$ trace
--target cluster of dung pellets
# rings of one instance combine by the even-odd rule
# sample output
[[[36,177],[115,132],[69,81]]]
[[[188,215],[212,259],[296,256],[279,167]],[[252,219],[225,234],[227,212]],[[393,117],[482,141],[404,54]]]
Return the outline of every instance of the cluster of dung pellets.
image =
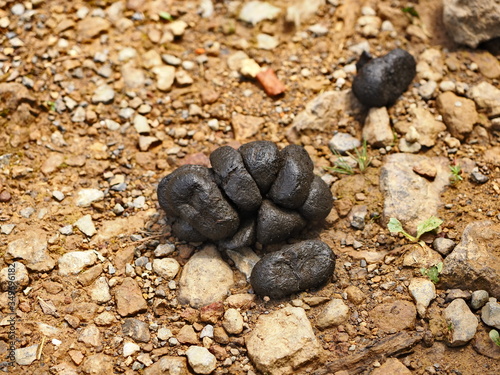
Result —
[[[212,168],[196,165],[184,165],[162,179],[158,187],[158,197],[160,205],[172,222],[172,234],[182,240],[196,242],[209,240],[218,242],[223,247],[230,249],[253,245],[256,241],[264,245],[283,242],[306,227],[308,223],[323,220],[329,213],[333,204],[333,198],[328,186],[320,177],[314,175],[312,161],[303,147],[295,145],[289,145],[280,151],[274,143],[267,141],[255,141],[243,145],[237,150],[228,146],[220,147],[211,153],[210,158]]]
[[[221,250],[232,250],[252,246],[257,242],[263,245],[282,243],[300,232],[309,224],[319,222],[327,217],[333,207],[333,199],[330,189],[324,181],[313,173],[313,162],[303,147],[291,144],[280,151],[274,143],[267,141],[255,141],[243,145],[237,150],[228,146],[217,148],[210,156],[211,168],[198,165],[184,165],[161,180],[158,187],[158,199],[172,226],[172,234],[181,240],[193,242],[211,241],[216,242]],[[265,255],[255,266],[250,279],[252,286],[257,294],[280,298],[296,292],[322,285],[332,276],[335,265],[335,255],[325,243],[317,240],[308,240],[283,247],[279,250]]]

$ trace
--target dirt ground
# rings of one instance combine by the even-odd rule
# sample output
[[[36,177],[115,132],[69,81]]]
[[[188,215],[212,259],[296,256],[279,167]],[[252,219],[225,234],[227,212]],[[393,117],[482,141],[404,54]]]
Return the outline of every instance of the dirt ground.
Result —
[[[312,157],[317,173],[325,174],[336,158],[327,145],[336,130],[360,137],[365,114],[356,119],[345,113],[322,130],[310,130],[295,137],[288,132],[294,118],[317,93],[336,89],[336,71],[357,60],[357,54],[348,48],[367,39],[375,57],[400,46],[416,57],[432,47],[457,62],[458,70],[446,70],[443,80],[458,81],[471,86],[484,80],[498,87],[500,77],[490,78],[477,59],[486,53],[498,62],[500,48],[494,42],[474,50],[453,44],[442,27],[440,2],[426,0],[405,2],[394,0],[371,1],[349,0],[328,2],[298,26],[285,22],[283,16],[253,26],[237,20],[237,1],[214,1],[215,11],[210,18],[200,18],[197,1],[150,1],[130,0],[123,5],[122,16],[132,22],[128,25],[112,20],[98,33],[85,38],[77,11],[83,7],[103,13],[113,1],[25,1],[24,16],[11,14],[15,2],[0,0],[0,83],[24,85],[27,91],[3,95],[0,104],[0,224],[16,224],[11,234],[0,233],[0,251],[4,256],[8,244],[32,229],[48,237],[48,251],[54,259],[69,251],[95,249],[112,260],[121,249],[132,249],[135,258],[152,255],[156,245],[170,241],[178,246],[174,255],[182,265],[197,248],[171,237],[160,213],[155,190],[160,179],[182,164],[207,164],[209,152],[222,145],[237,145],[255,140],[270,140],[283,147],[292,142],[303,145]],[[309,297],[321,296],[341,298],[347,286],[356,285],[366,297],[360,305],[349,304],[354,314],[346,325],[316,332],[326,353],[303,373],[334,373],[328,364],[376,345],[387,335],[379,332],[367,316],[374,307],[390,299],[412,300],[406,289],[412,277],[421,276],[419,269],[403,267],[401,257],[366,265],[353,256],[353,241],[362,241],[365,250],[393,252],[408,242],[403,238],[391,235],[378,215],[383,211],[383,198],[378,189],[378,178],[385,154],[398,152],[397,140],[389,149],[367,149],[374,161],[365,173],[352,176],[330,173],[335,183],[343,180],[344,194],[358,197],[373,215],[363,232],[352,228],[346,215],[333,213],[322,228],[316,228],[305,237],[321,237],[338,256],[334,282],[316,291],[308,291],[283,301],[265,301],[258,299],[245,311],[250,329],[260,314],[276,309],[288,302],[299,306]],[[69,339],[58,347],[46,341],[39,359],[29,366],[18,366],[10,371],[17,374],[48,374],[51,367],[65,361],[83,372],[69,352],[78,351],[85,356],[102,352],[115,358],[115,373],[141,373],[122,357],[113,338],[120,330],[119,320],[102,329],[102,345],[91,348],[78,341],[76,331],[63,319],[72,304],[90,301],[76,276],[62,277],[54,270],[45,272],[29,272],[29,290],[19,293],[18,328],[19,348],[43,342],[43,335],[37,327],[39,321],[61,329]],[[484,152],[500,144],[500,133],[483,120],[452,154],[441,134],[434,147],[420,150],[420,155],[445,157],[464,166],[463,181],[445,188],[438,216],[444,220],[441,235],[458,241],[467,223],[487,219],[499,221],[500,168],[484,161]],[[399,353],[371,353],[363,359],[357,373],[368,374],[387,358],[395,356],[415,374],[500,374],[500,361],[478,354],[471,344],[453,349],[445,345],[446,328],[437,336],[433,317],[418,320],[409,332],[421,336],[434,329],[431,348],[425,339]],[[143,63],[151,50],[195,63],[187,72],[194,82],[183,85],[176,82],[166,91],[157,90],[154,70]],[[255,79],[242,77],[227,67],[228,58],[241,49],[261,66],[272,68],[287,90],[278,97],[269,97]],[[382,31],[371,37],[362,36],[356,23],[364,5],[378,11],[381,6],[414,7],[420,17],[403,14],[391,19],[396,33]],[[435,97],[425,100],[418,96],[416,81],[388,111],[393,124],[407,118],[411,103],[423,103],[437,116]],[[137,50],[136,66],[146,76],[142,85],[131,88],[125,84],[119,53],[125,46]],[[216,373],[245,374],[257,371],[248,359],[241,335],[229,347],[238,349],[233,362],[217,368]],[[170,319],[185,312],[185,307],[171,303],[160,317],[149,310],[141,316],[149,322],[168,326],[177,332],[183,321]],[[150,125],[151,145],[145,147],[130,118],[121,118],[120,110],[131,107],[143,113]],[[259,130],[244,138],[235,133],[232,120],[235,114],[258,117],[263,121]],[[61,235],[58,229],[72,223],[89,213],[99,232],[91,239],[75,228],[72,235]],[[76,207],[73,203],[76,192],[84,187],[107,191],[104,199],[86,207]],[[188,26],[179,37],[164,40],[170,21],[157,16],[167,10],[174,20],[184,20]],[[102,239],[99,230],[115,218],[125,218],[119,236]],[[113,101],[94,103],[92,97],[101,83],[107,83],[115,92]],[[281,43],[270,51],[257,48],[256,37],[260,32],[275,36]],[[489,179],[487,184],[471,182],[466,166],[475,163]],[[66,96],[84,108],[84,121],[75,122]],[[445,305],[446,292],[437,285],[438,295],[430,310],[438,314]],[[142,279],[144,297],[152,304],[156,298],[152,280]],[[60,314],[44,314],[37,298],[52,300]],[[247,293],[250,287],[238,272],[234,293]],[[325,36],[315,36],[306,30],[318,22],[329,29]],[[4,325],[0,335],[0,355],[7,353],[7,330]],[[188,345],[163,348],[166,355],[182,355]],[[112,178],[124,179],[126,190],[112,190]],[[97,313],[108,311],[117,314],[113,301],[99,306]],[[140,344],[143,351],[158,354],[156,344]],[[165,286],[167,302],[175,299],[175,292]],[[342,89],[350,88],[354,75],[347,75]],[[318,310],[311,307],[307,314],[313,323]],[[63,287],[57,294],[48,291],[55,283]],[[66,195],[62,202],[54,198],[53,190]],[[272,1],[284,10],[289,1]],[[143,205],[133,205],[138,196],[146,198]],[[381,284],[395,282],[388,291],[380,288]],[[108,119],[120,124],[118,129],[108,126]],[[23,209],[34,207],[33,215],[24,214]],[[0,269],[10,262],[2,255]],[[5,105],[12,99],[17,104],[12,109]],[[413,22],[418,32],[407,32]],[[217,126],[208,126],[211,119],[219,121]],[[136,275],[147,271],[138,265]],[[125,209],[117,214],[117,203]],[[11,32],[23,42],[18,45]],[[8,314],[3,306],[2,319]]]

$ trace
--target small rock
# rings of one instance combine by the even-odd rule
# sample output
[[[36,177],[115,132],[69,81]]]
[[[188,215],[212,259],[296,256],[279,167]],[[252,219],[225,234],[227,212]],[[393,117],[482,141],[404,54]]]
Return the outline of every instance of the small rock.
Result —
[[[361,142],[356,138],[351,135],[346,133],[342,133],[338,132],[332,137],[328,143],[330,149],[334,152],[336,152],[342,155],[345,155],[347,151],[351,151],[360,146],[361,146]]]
[[[171,31],[174,36],[179,37],[183,35],[188,25],[185,21],[181,20],[177,20],[177,21],[172,22],[168,25],[168,29]]]
[[[352,227],[359,230],[363,230],[365,227],[365,221],[366,217],[368,214],[368,207],[365,205],[358,205],[353,207],[349,213],[348,218]]]
[[[9,281],[13,281],[8,279],[13,277],[17,287],[22,288],[26,287],[29,283],[29,278],[28,273],[26,268],[23,263],[17,262],[13,262],[7,267],[3,268],[0,272],[0,291],[9,291]]]
[[[254,266],[261,259],[251,248],[247,247],[243,247],[236,250],[226,250],[227,254],[235,264],[236,268],[246,276],[247,280],[249,280]]]
[[[413,171],[419,175],[424,177],[430,180],[434,180],[437,174],[437,168],[428,160],[423,160],[413,166]]]
[[[175,245],[172,243],[164,243],[166,244],[162,244],[158,245],[154,251],[154,253],[155,257],[159,258],[164,257],[169,255],[175,251]]]
[[[175,68],[171,66],[155,66],[151,71],[156,75],[157,83],[157,88],[162,91],[168,91],[172,87],[175,77]]]
[[[436,296],[436,291],[435,286],[433,282],[427,279],[419,278],[413,278],[410,282],[408,288],[411,294],[415,301],[418,314],[421,318],[424,318],[426,314],[426,310],[430,303]]]
[[[500,304],[495,301],[490,301],[484,305],[481,311],[481,317],[483,322],[487,325],[495,328],[500,331]]]
[[[447,256],[453,249],[455,247],[455,243],[453,240],[446,238],[441,237],[437,237],[433,242],[433,246],[434,250],[435,250],[443,256]]]
[[[146,311],[148,306],[146,301],[142,295],[141,290],[134,279],[127,277],[115,290],[115,300],[118,312],[122,317],[134,315],[138,313]]]
[[[438,110],[443,117],[443,120],[452,136],[460,140],[464,139],[466,135],[472,132],[474,124],[478,121],[478,115],[476,111],[474,101],[458,96],[451,92],[446,92],[439,95],[436,101],[436,106]]]
[[[153,264],[153,271],[160,276],[166,280],[170,280],[174,279],[178,272],[180,268],[179,263],[175,259],[171,258],[163,258],[161,259],[154,259]]]
[[[217,364],[216,357],[212,354],[206,348],[198,346],[190,346],[186,352],[187,359],[189,364],[193,370],[197,374],[208,374],[212,373],[215,369]]]
[[[485,110],[488,117],[492,118],[496,117],[500,115],[500,89],[485,81],[482,82],[474,86],[470,89],[469,94],[476,104],[480,109]]]
[[[467,344],[474,336],[476,332],[478,324],[478,321],[476,317],[470,310],[466,303],[463,299],[455,299],[450,304],[443,312],[443,316],[451,327],[449,341],[449,345],[453,347]]]
[[[434,95],[435,92],[437,88],[437,84],[435,81],[431,80],[425,83],[419,87],[418,92],[420,96],[424,99],[430,99],[435,96]]]
[[[48,253],[46,235],[42,232],[27,230],[24,234],[24,236],[16,240],[9,243],[7,247],[7,256],[11,257],[13,260],[18,259],[24,260],[26,267],[30,270],[40,272],[46,272],[52,270],[55,265],[55,261]]]
[[[375,326],[379,328],[381,332],[392,333],[399,332],[409,328],[413,328],[415,324],[417,312],[415,307],[412,302],[401,300],[395,300],[397,301],[383,303],[377,306],[368,313]]]
[[[66,253],[61,256],[58,261],[59,275],[63,276],[74,275],[80,273],[85,267],[94,265],[97,261],[97,257],[96,252],[92,250],[86,251],[75,251]]]
[[[90,296],[93,301],[99,304],[105,303],[111,300],[112,296],[111,296],[107,278],[105,277],[101,277],[96,280],[92,286],[89,291]]]
[[[105,104],[110,102],[114,99],[115,93],[112,87],[106,84],[102,84],[104,85],[99,86],[96,88],[92,97],[92,103],[105,103]]]
[[[112,24],[107,20],[103,18],[99,17],[87,17],[78,22],[77,27],[77,35],[79,39],[86,42],[90,41],[97,36],[102,33],[108,31]]]
[[[173,55],[168,54],[164,54],[162,55],[161,56],[162,60],[168,65],[174,66],[178,66],[181,65],[182,61],[181,59]]]
[[[481,308],[487,303],[489,298],[489,294],[487,291],[483,290],[477,290],[472,293],[471,300],[471,307],[475,310],[477,310]]]
[[[390,119],[386,107],[382,107],[378,108],[371,108],[369,111],[364,124],[362,136],[372,147],[379,148],[388,146],[392,144],[394,140],[394,136],[390,124]]]
[[[227,333],[236,335],[241,333],[243,330],[243,318],[239,312],[239,311],[233,308],[230,308],[225,312],[222,324]]]
[[[246,3],[241,9],[238,18],[243,21],[250,23],[255,26],[255,25],[264,20],[275,20],[281,11],[281,9],[270,4],[266,2],[256,1],[251,1]]]
[[[184,325],[177,334],[176,337],[179,342],[183,344],[197,344],[199,343],[198,336],[194,329],[192,325]]]
[[[96,229],[92,221],[91,215],[89,214],[85,215],[75,222],[74,225],[75,226],[82,232],[89,237],[91,237],[96,233]]]
[[[32,364],[36,359],[37,358],[38,344],[18,349],[15,349],[15,359],[17,364],[19,365],[26,366]]]
[[[327,27],[321,24],[314,24],[309,27],[308,30],[317,36],[324,36],[329,33],[327,32],[329,31]]]
[[[277,38],[267,34],[259,33],[256,38],[257,40],[257,47],[260,49],[268,50],[272,50],[276,48],[279,44],[279,40]]]
[[[347,299],[354,304],[357,305],[361,304],[365,299],[366,297],[364,293],[358,287],[351,285],[345,289],[345,293],[347,294]]]
[[[480,172],[476,170],[471,173],[470,178],[472,181],[478,184],[483,184],[489,181],[489,177]]]
[[[347,305],[340,299],[333,299],[326,304],[320,313],[317,318],[317,324],[316,324],[319,329],[323,329],[328,328],[332,326],[337,326],[344,323],[348,320],[349,316],[349,309]]]
[[[126,318],[122,324],[122,328],[123,334],[130,337],[136,341],[145,343],[149,342],[151,337],[148,324],[138,319],[132,318]]]
[[[175,79],[178,85],[182,86],[186,86],[191,85],[194,81],[192,77],[185,71],[181,69],[175,73]]]
[[[78,342],[82,342],[88,346],[98,347],[101,343],[101,335],[98,327],[94,324],[90,324],[84,328],[80,333],[78,337]]]
[[[147,118],[139,114],[137,114],[134,118],[133,122],[135,130],[140,134],[146,134],[150,133],[151,129],[148,122]]]
[[[148,151],[149,149],[158,145],[161,144],[161,140],[153,136],[140,136],[139,139],[139,149],[144,152]]]
[[[97,189],[81,189],[77,194],[76,205],[80,207],[88,207],[94,202],[102,200],[104,197],[104,193],[101,191]]]
[[[133,342],[128,342],[125,342],[123,346],[123,356],[126,357],[130,356],[137,352],[141,349],[139,345],[138,345]]]
[[[237,113],[232,116],[231,123],[237,140],[243,141],[253,136],[259,132],[263,123],[264,123],[264,119],[260,117],[243,115]]]

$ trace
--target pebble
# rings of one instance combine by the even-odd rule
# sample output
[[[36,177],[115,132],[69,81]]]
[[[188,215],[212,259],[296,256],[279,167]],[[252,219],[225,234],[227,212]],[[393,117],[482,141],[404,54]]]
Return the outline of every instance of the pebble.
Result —
[[[315,35],[320,37],[323,36],[324,36],[329,33],[327,32],[329,31],[327,27],[321,24],[313,24],[315,25],[311,25],[308,29],[308,31],[312,32]]]
[[[340,299],[333,299],[324,305],[322,310],[319,314],[317,318],[317,324],[316,324],[319,329],[324,329],[328,328],[332,326],[337,326],[344,323],[348,320],[349,316],[349,307]]]
[[[241,333],[243,330],[243,318],[238,310],[233,308],[229,308],[225,313],[223,319],[222,324],[227,333],[236,335]]]
[[[60,191],[56,190],[52,192],[52,196],[58,201],[61,202],[65,197],[65,195]]]
[[[155,66],[151,71],[156,75],[157,83],[157,88],[162,91],[169,91],[172,86],[174,81],[175,75],[175,68],[171,66]]]
[[[175,79],[178,85],[182,86],[186,86],[191,85],[194,81],[192,77],[184,70],[180,69],[182,70],[177,70],[175,74]]]
[[[267,34],[259,33],[256,38],[257,40],[257,47],[261,49],[268,50],[272,50],[276,48],[279,44],[279,40],[277,38]]]
[[[480,172],[476,170],[470,174],[470,179],[474,182],[478,184],[483,184],[489,181],[489,177]]]
[[[186,354],[189,364],[193,370],[197,374],[210,374],[215,370],[217,362],[216,357],[211,353],[206,348],[198,346],[191,346],[187,349]]]
[[[161,277],[167,280],[174,279],[178,272],[180,268],[179,263],[175,259],[171,258],[163,258],[159,259],[154,259],[152,267],[153,271]]]
[[[179,37],[183,35],[188,25],[185,21],[181,20],[176,20],[178,21],[171,22],[168,26],[168,27],[174,36]]]
[[[26,218],[30,218],[33,214],[35,211],[36,210],[32,207],[28,207],[21,209],[19,212],[22,217]]]
[[[182,66],[185,70],[190,71],[194,69],[196,65],[195,64],[194,62],[190,61],[183,61],[182,64]],[[198,58],[202,56],[198,56]]]
[[[4,224],[0,226],[0,233],[8,235],[12,232],[16,225],[14,224]]]
[[[102,84],[104,85],[101,85],[96,88],[92,97],[92,103],[107,103],[111,102],[114,98],[115,97],[115,93],[114,89],[110,86],[106,84]]]
[[[442,80],[439,85],[439,89],[444,92],[449,91],[454,91],[455,89],[455,83],[452,81],[446,80]]]
[[[246,3],[241,9],[238,18],[243,21],[250,23],[255,26],[255,25],[264,20],[272,20],[277,18],[281,11],[281,9],[270,4],[266,2],[256,1],[251,1]]]
[[[128,277],[123,280],[122,284],[115,288],[115,299],[118,313],[123,317],[128,316],[134,315],[141,312],[146,311],[148,306],[146,301],[142,295],[141,290],[135,280],[129,277]]]
[[[21,263],[16,261],[12,263],[7,267],[3,268],[0,272],[0,286],[2,291],[8,291],[9,287],[9,278],[12,277],[12,269],[14,269],[14,278],[17,286],[22,288],[26,287],[29,283],[29,277],[28,272],[25,266]]]
[[[142,114],[137,114],[134,118],[133,122],[135,130],[140,134],[145,134],[150,133],[151,129],[148,122],[147,118],[141,115]]]
[[[76,205],[80,207],[88,207],[94,202],[102,200],[104,197],[104,193],[101,191],[97,189],[83,189],[77,192],[77,194]]]
[[[165,341],[172,337],[173,335],[170,329],[169,329],[165,327],[162,327],[158,329],[157,334],[157,338],[160,340]]]
[[[379,108],[375,107],[370,109],[366,118],[365,121],[362,133],[362,138],[365,139],[368,144],[375,148],[379,148],[389,146],[394,142],[394,138],[393,131],[391,127],[389,115],[386,107],[381,107]]]
[[[432,300],[436,298],[436,289],[434,283],[428,279],[418,278],[413,278],[410,282],[408,288],[412,296],[416,303],[417,312],[422,319],[426,316],[426,310]]]
[[[87,214],[82,217],[76,221],[73,225],[75,226],[82,232],[89,237],[91,237],[96,233],[96,229],[92,220],[91,214]]]
[[[451,329],[449,341],[449,345],[453,347],[467,344],[474,336],[477,330],[478,325],[478,321],[475,315],[470,310],[466,303],[463,299],[454,299],[445,309],[442,316],[446,319],[447,323],[451,325]]]
[[[123,334],[130,337],[136,341],[146,343],[150,341],[151,337],[149,329],[148,323],[142,321],[138,319],[132,318],[125,318],[122,327]]]
[[[24,5],[20,3],[17,3],[11,7],[11,11],[13,15],[18,16],[22,16],[25,11],[25,7]]]
[[[332,137],[328,143],[329,147],[332,151],[332,152],[336,152],[342,155],[345,155],[347,151],[351,151],[356,148],[361,146],[361,142],[358,139],[347,133],[338,132]]]
[[[473,292],[472,291],[471,302],[471,307],[475,310],[477,310],[481,308],[488,302],[489,298],[489,293],[485,290],[477,290]]]
[[[88,346],[98,347],[101,343],[101,335],[98,327],[94,324],[89,324],[89,325],[82,329],[79,334],[78,339],[79,342],[82,342]]]
[[[202,330],[200,333],[200,339],[202,339],[205,337],[213,338],[214,336],[214,326],[210,324],[207,324]]]
[[[110,293],[110,290],[107,278],[103,276],[98,278],[94,283],[90,289],[89,294],[92,300],[93,301],[99,304],[103,304],[111,300],[112,297]]]
[[[431,99],[434,95],[435,92],[437,88],[437,84],[434,80],[430,80],[421,85],[418,90],[419,95],[424,99]]]
[[[437,237],[433,242],[433,248],[439,253],[444,256],[447,256],[453,250],[455,246],[455,242],[453,240],[446,238],[441,237]]]
[[[59,232],[64,235],[69,235],[73,234],[73,225],[69,224],[65,226],[64,226],[59,229]]]
[[[161,57],[163,61],[164,62],[168,65],[174,66],[178,66],[181,65],[182,61],[181,59],[173,55],[167,54],[162,54]]]
[[[25,260],[26,267],[32,271],[45,272],[52,270],[55,266],[55,262],[49,254],[47,247],[46,235],[42,232],[28,230],[23,233],[23,237],[9,243],[7,247],[7,254],[15,259]]]
[[[487,325],[495,328],[500,331],[500,304],[494,300],[490,299],[490,302],[486,303],[482,308],[481,313],[481,318],[483,322]]]
[[[141,350],[140,346],[133,342],[128,342],[125,342],[123,346],[123,356],[126,357],[130,356]]]
[[[15,349],[15,359],[17,364],[20,365],[24,365],[24,366],[32,364],[36,359],[37,358],[38,344],[33,345],[29,346],[23,348]]]
[[[58,263],[59,273],[62,276],[75,275],[81,272],[86,267],[94,265],[97,261],[97,257],[96,252],[92,250],[86,251],[77,251],[69,252],[64,254],[58,259]]]

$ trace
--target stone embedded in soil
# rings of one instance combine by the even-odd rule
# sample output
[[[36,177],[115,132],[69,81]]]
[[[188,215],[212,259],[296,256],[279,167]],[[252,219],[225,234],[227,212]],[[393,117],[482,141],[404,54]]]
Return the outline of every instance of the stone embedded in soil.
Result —
[[[81,189],[77,194],[76,205],[80,207],[88,207],[94,202],[100,201],[104,198],[104,194],[101,190],[95,189]]]
[[[257,229],[257,241],[263,244],[267,244],[278,243],[285,240],[302,229],[306,226],[306,221],[302,218],[298,212],[279,207],[270,200],[264,200],[258,212]]]
[[[378,327],[381,332],[388,333],[393,333],[402,331],[406,329],[412,329],[415,325],[417,312],[414,304],[408,301],[400,300],[394,300],[396,301],[383,303],[378,305],[368,313],[375,326]]]
[[[15,261],[4,268],[0,271],[0,291],[8,291],[10,282],[13,275],[17,288],[22,288],[26,287],[29,283],[29,275],[25,266],[20,262]]]
[[[443,261],[443,259],[440,254],[426,246],[422,246],[415,244],[404,245],[404,248],[408,248],[403,258],[403,266],[407,267],[424,268],[428,268],[433,266]]]
[[[78,39],[84,42],[89,42],[100,34],[109,30],[112,24],[107,20],[103,18],[99,17],[87,17],[77,23],[77,33]]]
[[[481,311],[481,318],[484,323],[499,330],[500,330],[500,304],[495,301],[490,301],[484,305]]]
[[[330,139],[328,143],[329,147],[334,153],[338,153],[344,156],[348,152],[352,151],[361,145],[361,143],[358,139],[347,133],[338,132]]]
[[[96,229],[92,220],[92,218],[90,214],[86,215],[85,215],[76,221],[74,224],[80,231],[86,235],[86,236],[91,237],[96,233]]]
[[[176,336],[177,340],[181,343],[186,344],[199,344],[198,335],[195,331],[192,325],[184,325],[179,331]]]
[[[478,114],[476,110],[474,101],[466,98],[460,97],[451,92],[446,92],[439,95],[436,102],[436,106],[439,112],[443,116],[443,121],[446,125],[448,130],[452,136],[462,141],[468,134],[472,132],[474,125],[478,120]]]
[[[150,341],[151,335],[150,337],[149,327],[148,323],[142,321],[138,319],[132,318],[126,318],[122,326],[122,330],[123,334],[130,337],[136,341],[146,343]]]
[[[249,357],[257,369],[263,373],[274,375],[290,374],[295,373],[303,364],[315,360],[319,355],[321,351],[321,347],[314,334],[311,324],[302,308],[289,306],[273,312],[267,315],[260,315],[254,329],[244,338]]]
[[[325,329],[333,326],[337,326],[344,323],[348,320],[349,316],[349,307],[340,299],[333,299],[325,304],[318,316],[316,326],[321,329]]]
[[[391,145],[394,141],[394,137],[390,122],[389,114],[384,106],[379,108],[370,108],[363,127],[362,138],[366,140],[368,144],[375,148],[385,147]]]
[[[500,25],[497,17],[500,12],[500,5],[497,1],[491,0],[470,0],[465,2],[453,0],[445,0],[443,3],[443,22],[447,32],[456,43],[464,44],[475,49],[480,43],[500,36]]]
[[[113,88],[106,84],[102,84],[104,85],[99,86],[96,88],[92,97],[92,103],[96,104],[101,103],[108,103],[112,102],[115,96],[115,92]]]
[[[101,343],[101,335],[98,327],[94,324],[90,324],[81,330],[78,339],[79,342],[83,342],[87,347],[98,347]]]
[[[243,21],[250,23],[254,26],[260,22],[266,20],[275,20],[281,11],[281,9],[270,4],[270,3],[259,1],[250,1],[245,4],[241,9],[238,18]]]
[[[468,224],[464,231],[460,242],[449,255],[445,258],[440,278],[444,288],[457,288],[473,290],[487,290],[493,297],[500,298],[500,285],[498,281],[500,278],[500,257],[491,250],[500,248],[500,225],[489,221],[478,221]]]
[[[24,365],[24,366],[32,364],[36,359],[37,358],[38,344],[34,344],[36,345],[33,345],[21,348],[15,349],[15,360],[18,365]]]
[[[265,255],[253,268],[250,280],[255,293],[262,296],[268,296],[272,298],[281,298],[291,294],[320,286],[327,282],[332,275],[335,267],[335,255],[331,249],[323,242],[316,240],[309,240],[285,246],[279,250]]]
[[[148,306],[146,301],[142,295],[141,290],[135,280],[129,277],[128,277],[123,280],[122,284],[116,287],[114,291],[115,300],[117,308],[117,312],[123,317],[134,315],[146,311]]]
[[[111,356],[106,355],[101,353],[90,355],[86,357],[83,363],[82,368],[83,373],[88,374],[94,374],[99,375],[112,374],[114,370],[113,369],[113,364],[114,362]]]
[[[178,272],[180,268],[179,263],[175,259],[171,258],[164,258],[160,259],[153,259],[153,271],[161,277],[166,280],[170,280],[174,279]]]
[[[388,358],[379,368],[375,368],[371,373],[371,375],[412,375],[412,372],[396,358]]]
[[[55,267],[56,261],[48,254],[46,236],[43,232],[37,231],[31,231],[29,230],[25,232],[23,237],[13,241],[8,244],[6,253],[7,257],[6,261],[9,261],[9,256],[12,260],[19,259],[23,260],[26,266],[30,270],[40,272],[46,272],[51,270]]]
[[[236,250],[226,250],[226,252],[229,257],[234,263],[236,268],[246,276],[247,280],[249,280],[254,266],[261,258],[249,247],[243,247]]]
[[[454,241],[450,239],[441,237],[437,237],[433,242],[433,246],[434,250],[435,250],[443,256],[447,256],[453,249],[456,245]]]
[[[473,338],[476,332],[478,324],[478,321],[476,317],[470,310],[466,303],[463,299],[455,299],[444,309],[443,316],[451,327],[449,334],[450,335],[448,341],[450,346],[452,347],[465,345]]]
[[[396,218],[402,222],[405,229],[411,233],[415,231],[418,224],[432,216],[436,216],[438,208],[441,203],[440,196],[445,187],[449,184],[449,168],[447,159],[435,157],[429,158],[425,156],[404,154],[391,154],[385,158],[385,162],[381,169],[380,176],[380,188],[384,196],[384,209],[383,214],[386,221],[392,217]],[[413,171],[413,167],[423,161],[427,161],[435,166],[437,171],[436,178],[432,181],[418,175]]]
[[[471,307],[476,310],[480,309],[481,308],[487,303],[489,298],[489,294],[487,291],[483,290],[477,290],[473,292],[472,291],[471,300]]]
[[[94,283],[90,289],[89,292],[91,299],[95,302],[101,304],[105,303],[111,300],[112,296],[111,296],[108,282],[106,277],[99,277]]]
[[[222,301],[229,293],[229,289],[234,282],[232,269],[222,259],[214,246],[205,246],[202,250],[194,254],[189,260],[183,268],[179,282],[178,297],[179,304],[188,304],[194,308],[198,308],[218,301]]]
[[[500,360],[500,346],[496,345],[491,339],[489,335],[490,328],[485,326],[481,324],[476,333],[472,342],[473,347],[475,351],[482,355],[496,360]]]
[[[173,84],[175,77],[175,68],[171,66],[165,66],[156,66],[152,68],[152,72],[156,75],[157,83],[156,81],[157,88],[161,91],[166,91],[170,90]]]
[[[373,59],[363,65],[354,79],[352,87],[354,93],[359,100],[368,107],[381,107],[391,105],[404,93],[415,76],[416,72],[416,63],[414,57],[404,50],[398,48],[391,51],[387,54],[381,57]]]
[[[469,97],[474,100],[474,101],[479,108],[485,111],[488,117],[492,118],[496,117],[500,115],[500,89],[485,81],[483,81],[478,84],[472,87],[469,92]]]
[[[216,176],[216,180],[218,184],[223,190],[231,201],[237,206],[239,210],[246,211],[256,211],[262,203],[262,197],[260,193],[259,188],[246,168],[241,155],[237,150],[229,146],[224,146],[213,151],[210,156],[211,165]]]
[[[216,357],[211,353],[206,348],[198,346],[191,346],[186,350],[186,354],[188,362],[191,367],[196,374],[210,374],[215,370],[217,363]]]
[[[162,356],[159,360],[152,365],[144,369],[144,375],[170,374],[181,375],[189,375],[189,371],[187,367],[187,363],[186,358],[181,357],[167,356]]]
[[[408,289],[415,301],[418,314],[421,318],[424,318],[426,314],[426,310],[430,303],[436,296],[436,289],[434,283],[428,279],[418,278],[413,278],[410,282]]]
[[[66,253],[61,256],[58,260],[59,275],[63,276],[74,275],[79,273],[86,267],[94,265],[97,260],[97,253],[93,250],[86,251],[75,251]]]

